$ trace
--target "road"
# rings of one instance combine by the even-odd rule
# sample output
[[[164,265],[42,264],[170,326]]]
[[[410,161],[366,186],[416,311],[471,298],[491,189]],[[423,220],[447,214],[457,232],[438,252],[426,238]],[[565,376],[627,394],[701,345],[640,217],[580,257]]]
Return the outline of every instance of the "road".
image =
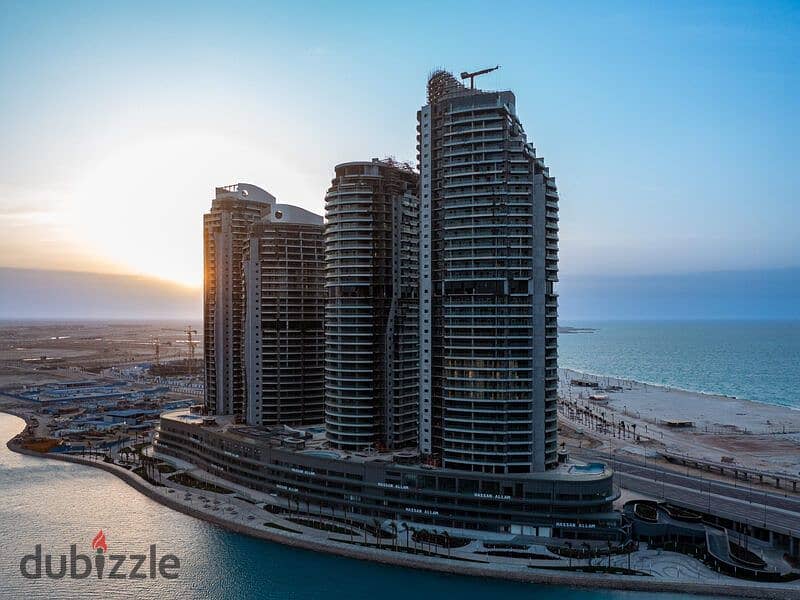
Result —
[[[650,463],[646,464],[618,454],[610,455],[599,455],[610,463],[616,474],[616,483],[623,488],[725,518],[729,518],[759,527],[768,525],[769,530],[800,537],[800,498],[779,495],[705,478],[682,474]],[[599,453],[579,452],[581,457],[598,459]]]

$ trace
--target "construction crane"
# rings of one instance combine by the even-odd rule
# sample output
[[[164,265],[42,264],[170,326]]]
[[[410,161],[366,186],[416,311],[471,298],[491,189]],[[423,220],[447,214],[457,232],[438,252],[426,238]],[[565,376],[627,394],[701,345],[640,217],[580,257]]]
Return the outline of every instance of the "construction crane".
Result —
[[[190,375],[194,375],[195,354],[195,350],[197,343],[192,336],[193,334],[197,334],[197,330],[190,326],[186,326],[185,332],[187,335],[187,341],[189,352],[189,369]]]
[[[486,74],[494,71],[500,68],[500,65],[496,65],[495,67],[488,68],[480,70],[473,72],[462,72],[460,76],[462,80],[469,79],[470,81],[470,89],[474,89],[474,78],[478,76]]]
[[[156,366],[160,366],[160,342],[159,337],[155,336],[151,338],[151,342],[154,347],[155,355],[154,359]]]

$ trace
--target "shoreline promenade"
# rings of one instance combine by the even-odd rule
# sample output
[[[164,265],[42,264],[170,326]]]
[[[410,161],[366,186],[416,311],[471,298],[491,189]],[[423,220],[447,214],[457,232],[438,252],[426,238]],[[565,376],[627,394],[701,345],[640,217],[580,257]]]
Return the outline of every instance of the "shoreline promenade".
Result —
[[[165,486],[155,486],[121,466],[74,456],[41,454],[21,448],[17,437],[7,442],[8,448],[16,452],[45,459],[49,458],[99,468],[118,477],[146,496],[170,508],[239,533],[287,545],[349,557],[405,567],[437,571],[454,574],[497,578],[545,584],[565,585],[583,588],[674,592],[772,599],[800,598],[800,582],[777,584],[756,583],[739,580],[715,573],[700,563],[680,554],[646,549],[640,550],[632,555],[632,568],[644,572],[637,576],[583,573],[579,571],[559,572],[557,568],[543,566],[540,561],[524,560],[475,554],[477,541],[462,549],[453,549],[449,558],[444,549],[423,554],[408,554],[402,546],[366,535],[366,544],[360,543],[363,537],[327,532],[291,521],[286,515],[275,514],[263,509],[269,502],[268,495],[246,489],[196,469],[191,469],[192,476],[220,485],[234,491],[233,495],[218,494],[185,487],[167,480]],[[627,556],[612,557],[612,566],[625,567]],[[605,566],[606,557],[598,560]]]

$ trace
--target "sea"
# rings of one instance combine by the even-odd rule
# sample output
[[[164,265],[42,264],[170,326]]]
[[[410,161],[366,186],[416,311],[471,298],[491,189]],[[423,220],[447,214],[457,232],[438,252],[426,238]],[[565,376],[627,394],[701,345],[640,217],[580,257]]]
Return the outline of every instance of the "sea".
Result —
[[[3,442],[0,448],[0,599],[44,598],[231,599],[405,600],[420,598],[577,600],[689,600],[701,597],[676,594],[586,590],[435,573],[383,565],[296,549],[237,534],[169,509],[145,497],[111,474],[90,467],[12,453]],[[560,334],[560,364],[573,369],[800,408],[796,392],[800,387],[800,322],[563,322],[585,332]],[[178,578],[115,579],[90,577],[85,579],[27,579],[20,574],[20,561],[40,544],[44,555],[67,555],[74,543],[78,553],[92,555],[91,542],[103,530],[109,554],[148,554],[153,544],[158,558],[170,553],[179,559]],[[25,426],[20,418],[0,413],[0,442],[7,441]]]
[[[679,388],[692,391],[717,394],[800,409],[800,321],[714,321],[559,321],[562,331],[559,337],[559,366],[594,374],[611,376]],[[563,333],[565,328],[575,328],[577,333]]]

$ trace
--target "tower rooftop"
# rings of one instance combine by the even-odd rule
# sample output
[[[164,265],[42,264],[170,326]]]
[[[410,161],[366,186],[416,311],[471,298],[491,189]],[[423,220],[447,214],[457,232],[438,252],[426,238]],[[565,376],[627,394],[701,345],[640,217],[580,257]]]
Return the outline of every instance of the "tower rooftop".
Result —
[[[265,190],[255,185],[247,183],[238,183],[233,185],[218,187],[214,190],[216,199],[235,199],[267,204],[276,204],[276,198],[271,194]]]

